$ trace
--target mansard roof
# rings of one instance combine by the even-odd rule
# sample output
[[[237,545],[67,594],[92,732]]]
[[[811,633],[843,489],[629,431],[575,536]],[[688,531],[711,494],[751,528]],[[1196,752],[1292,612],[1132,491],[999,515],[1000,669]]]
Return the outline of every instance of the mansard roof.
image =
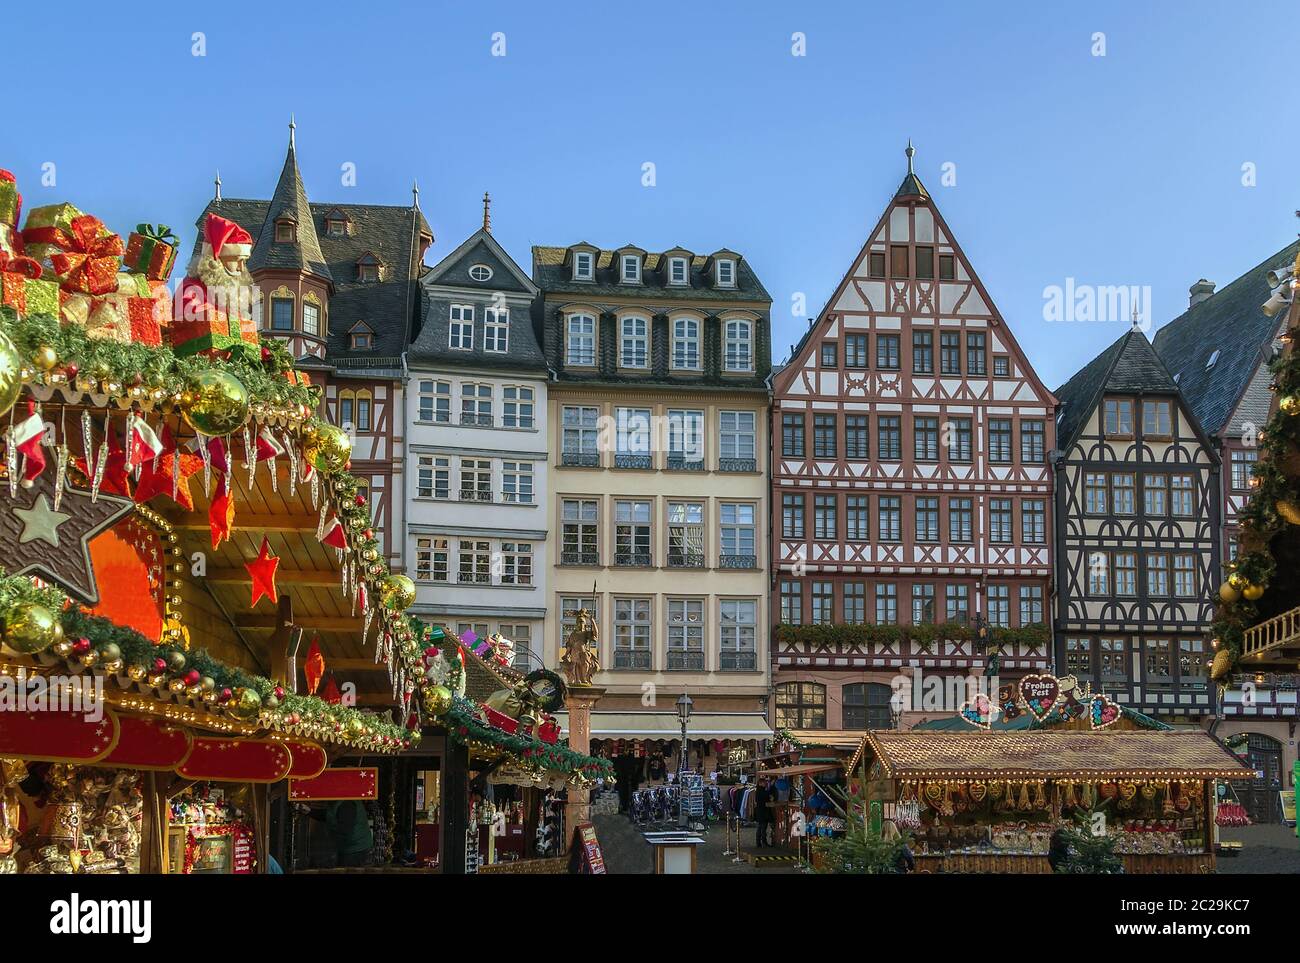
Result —
[[[1141,330],[1133,327],[1086,365],[1054,393],[1060,404],[1057,443],[1060,450],[1067,451],[1106,392],[1181,395],[1179,387]]]
[[[712,255],[691,255],[689,285],[672,285],[668,283],[664,254],[688,254],[680,247],[664,253],[645,252],[641,283],[637,285],[621,283],[617,257],[620,251],[642,251],[633,245],[612,249],[600,249],[583,242],[565,247],[537,245],[533,247],[533,279],[544,294],[571,294],[584,299],[607,297],[625,298],[629,296],[657,301],[681,301],[685,299],[722,302],[755,301],[770,303],[771,297],[744,257],[724,249]],[[712,260],[718,253],[734,256],[737,262],[735,287],[716,287],[709,272]],[[590,250],[597,254],[593,281],[577,281],[572,278],[570,256],[571,250]]]
[[[1271,268],[1292,263],[1300,251],[1300,240],[1282,249],[1155,332],[1154,347],[1170,371],[1178,376],[1179,388],[1206,432],[1221,437],[1260,366],[1270,358],[1272,344],[1285,321],[1284,316],[1267,317],[1261,308],[1271,295],[1266,275]],[[1207,364],[1217,351],[1213,365]]]

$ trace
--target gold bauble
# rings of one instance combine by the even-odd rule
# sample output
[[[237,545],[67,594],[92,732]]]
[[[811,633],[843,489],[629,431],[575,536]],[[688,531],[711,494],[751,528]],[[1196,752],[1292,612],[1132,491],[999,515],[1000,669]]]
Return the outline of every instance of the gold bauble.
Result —
[[[4,615],[2,628],[4,644],[12,650],[21,654],[33,654],[43,651],[63,639],[63,629],[56,615],[45,606],[35,603],[20,603]]]
[[[1240,590],[1244,588],[1249,583],[1246,577],[1237,572],[1233,572],[1228,578],[1228,583],[1234,588]]]
[[[180,409],[182,417],[193,430],[209,436],[224,436],[237,431],[248,421],[250,413],[250,401],[247,389],[237,378],[223,371],[211,370],[202,372],[182,395]]]
[[[1279,401],[1279,406],[1282,411],[1289,415],[1293,415],[1300,414],[1300,395],[1285,395]]]
[[[1245,586],[1242,590],[1242,594],[1246,600],[1256,601],[1262,597],[1265,591],[1265,587],[1251,583]]]
[[[1219,589],[1219,597],[1224,603],[1231,604],[1236,602],[1240,597],[1240,592],[1232,583],[1231,578],[1222,584]]]
[[[36,349],[33,358],[33,364],[39,369],[43,371],[50,371],[58,362],[58,358],[57,353],[54,348],[48,345],[42,345]]]
[[[427,712],[434,716],[443,716],[449,711],[453,704],[453,694],[447,686],[434,686],[427,690],[424,696],[424,704]]]
[[[390,574],[383,582],[380,595],[383,606],[392,611],[403,611],[415,602],[416,596],[416,589],[412,580],[404,574]]]
[[[304,448],[304,453],[310,463],[318,470],[327,474],[333,474],[344,469],[351,457],[352,443],[348,435],[340,428],[327,424],[322,424],[313,430],[307,439]]]
[[[260,711],[262,705],[261,698],[257,692],[248,688],[242,687],[235,690],[231,698],[227,704],[227,708],[231,716],[240,721],[248,721],[256,718]]]
[[[0,333],[0,416],[7,414],[16,402],[22,389],[21,362],[17,350],[7,335]]]
[[[1232,667],[1232,655],[1226,647],[1222,647],[1216,653],[1212,662],[1210,673],[1211,680],[1217,680],[1227,675]]]
[[[1290,501],[1284,499],[1277,502],[1275,508],[1279,516],[1289,523],[1295,525],[1300,525],[1300,504]]]

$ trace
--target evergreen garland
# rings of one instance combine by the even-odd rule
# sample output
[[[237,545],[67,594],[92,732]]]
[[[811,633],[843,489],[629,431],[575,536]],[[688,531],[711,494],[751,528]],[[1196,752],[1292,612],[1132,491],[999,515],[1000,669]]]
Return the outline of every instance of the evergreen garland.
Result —
[[[580,773],[587,779],[603,778],[612,781],[614,777],[613,765],[609,760],[584,755],[573,750],[563,743],[550,744],[529,735],[511,734],[492,726],[483,715],[479,706],[469,699],[457,697],[442,721],[451,737],[464,745],[474,741],[489,744],[508,752],[529,768],[550,770],[568,773]]]

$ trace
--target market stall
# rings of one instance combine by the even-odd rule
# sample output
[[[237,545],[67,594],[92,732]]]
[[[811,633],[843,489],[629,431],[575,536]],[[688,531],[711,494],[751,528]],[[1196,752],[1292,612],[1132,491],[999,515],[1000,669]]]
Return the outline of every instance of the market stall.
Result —
[[[391,756],[417,743],[423,658],[402,611],[414,597],[410,581],[387,570],[361,483],[348,472],[350,438],[315,415],[322,397],[277,341],[260,342],[252,316],[247,239],[234,224],[209,217],[201,250],[180,286],[168,285],[177,244],[169,229],[142,224],[125,241],[97,219],[66,203],[32,209],[20,231],[21,203],[13,177],[0,170],[0,416],[5,422],[5,448],[0,471],[0,561],[0,872],[266,872],[272,855],[293,866],[291,790],[308,788],[347,755]]]
[[[883,803],[883,814],[912,836],[918,871],[940,872],[1050,873],[1048,853],[1053,833],[1062,826],[1083,819],[1091,829],[1113,836],[1128,873],[1213,873],[1214,785],[1217,779],[1241,778],[1245,768],[1238,758],[1205,732],[1164,730],[1096,731],[1042,729],[1013,732],[868,732],[848,766],[866,785],[866,799]]]

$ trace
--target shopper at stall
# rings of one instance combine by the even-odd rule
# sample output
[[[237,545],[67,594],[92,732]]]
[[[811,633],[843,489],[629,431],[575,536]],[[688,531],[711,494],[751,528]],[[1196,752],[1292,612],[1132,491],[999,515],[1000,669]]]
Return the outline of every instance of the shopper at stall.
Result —
[[[327,809],[325,820],[335,844],[338,860],[337,865],[341,867],[357,867],[365,865],[374,846],[374,839],[363,804],[353,799],[332,803]]]
[[[762,848],[774,845],[772,840],[774,812],[773,805],[775,794],[767,777],[760,777],[755,795],[756,848]]]
[[[915,871],[915,860],[908,844],[901,834],[893,820],[885,820],[882,825],[882,839],[886,842],[900,841],[902,845],[894,864],[894,872],[898,874],[905,874]]]

